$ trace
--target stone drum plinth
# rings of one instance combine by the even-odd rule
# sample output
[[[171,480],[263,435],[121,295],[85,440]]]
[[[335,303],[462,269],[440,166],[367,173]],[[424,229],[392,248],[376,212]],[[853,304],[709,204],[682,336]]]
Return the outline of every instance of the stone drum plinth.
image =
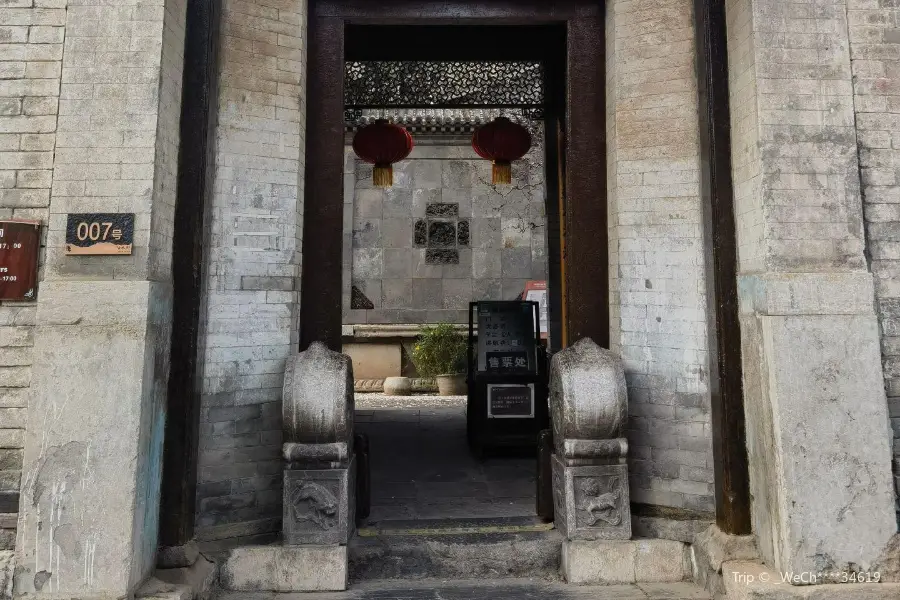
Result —
[[[323,344],[315,342],[305,351],[289,360],[286,371],[283,398],[284,436],[283,455],[287,464],[284,474],[283,540],[286,545],[346,544],[355,529],[355,496],[356,466],[353,457],[353,439],[354,383],[351,360],[345,355],[331,351]]]
[[[618,356],[586,338],[553,356],[550,373],[550,403],[555,451],[551,459],[556,525],[568,540],[626,540],[631,538],[631,521],[627,461],[628,444],[622,433],[627,419],[627,394],[623,366]]]

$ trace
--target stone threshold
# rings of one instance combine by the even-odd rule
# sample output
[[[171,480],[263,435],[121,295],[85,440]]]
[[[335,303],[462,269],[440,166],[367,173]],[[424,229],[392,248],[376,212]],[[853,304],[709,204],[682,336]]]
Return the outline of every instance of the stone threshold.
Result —
[[[550,582],[535,578],[519,578],[513,579],[471,580],[428,579],[416,581],[377,580],[354,585],[347,591],[339,593],[300,593],[278,594],[267,592],[221,592],[216,600],[443,600],[449,599],[484,600],[711,600],[711,596],[695,585],[686,582],[665,584],[643,584],[608,586],[573,586],[558,582]]]
[[[361,583],[384,579],[411,581],[433,578],[451,580],[475,576],[488,580],[505,580],[538,575],[545,581],[562,580],[575,585],[672,584],[689,582],[691,577],[690,545],[673,540],[643,539],[623,541],[564,541],[556,531],[518,533],[489,533],[405,536],[378,535],[367,538],[354,537],[349,546],[288,546],[276,545],[235,548],[226,554],[221,564],[220,583],[223,590],[234,592],[266,591],[283,593],[329,591],[342,591]]]

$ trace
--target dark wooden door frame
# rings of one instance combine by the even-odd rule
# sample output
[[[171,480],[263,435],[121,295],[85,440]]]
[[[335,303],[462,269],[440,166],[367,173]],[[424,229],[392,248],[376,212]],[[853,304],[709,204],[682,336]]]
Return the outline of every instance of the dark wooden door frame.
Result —
[[[567,32],[565,137],[566,247],[567,331],[570,342],[588,336],[607,348],[609,344],[609,292],[606,202],[605,81],[604,9],[601,0],[571,0],[558,2],[485,0],[474,2],[446,2],[430,0],[395,0],[376,3],[363,0],[311,0],[308,37],[307,132],[300,331],[301,351],[318,339],[337,351],[341,348],[343,165],[343,84],[344,28],[348,25],[531,25],[564,24]]]
[[[751,534],[749,479],[742,383],[741,344],[737,290],[737,256],[732,175],[727,40],[724,0],[695,0],[695,27],[696,35],[701,163],[701,190],[704,212],[704,239],[708,289],[708,313],[712,320],[709,327],[709,360],[716,508],[717,524],[727,534],[744,535]]]
[[[220,0],[189,0],[187,4],[178,177],[174,222],[172,271],[173,287],[173,306],[170,366],[167,400],[167,417],[164,442],[159,541],[161,546],[177,546],[188,542],[194,534],[202,373],[200,369],[199,338],[204,299],[203,265],[209,230],[206,220],[212,189],[215,129],[218,88],[218,57],[220,41],[221,5]]]
[[[181,131],[178,184],[173,252],[178,259],[173,262],[173,330],[162,487],[160,544],[180,545],[193,537],[200,404],[198,342],[202,304],[202,264],[208,230],[205,220],[210,197],[217,92],[220,3],[215,0],[188,1]],[[726,35],[723,0],[695,0],[702,178],[708,280],[714,285],[709,296],[714,323],[710,328],[710,376],[718,525],[729,534],[750,533],[748,472],[741,378],[740,334],[737,316],[735,229],[731,172]],[[305,346],[313,339],[324,339],[333,347],[340,347],[341,245],[333,239],[321,247],[312,244],[320,232],[342,232],[342,217],[323,202],[343,188],[343,82],[328,81],[323,72],[311,67],[309,74],[304,254],[301,336]],[[407,0],[374,4],[367,0],[311,1],[309,65],[327,64],[331,73],[342,70],[345,23],[460,23],[470,21],[510,24],[568,23],[570,44],[589,37],[603,46],[603,12],[598,3],[525,1],[442,2]],[[565,217],[569,235],[567,268],[579,259],[584,243],[602,247],[580,266],[582,275],[599,281],[594,300],[575,303],[594,317],[574,317],[578,331],[586,331],[604,346],[608,344],[608,263],[606,246],[605,115],[602,99],[605,76],[597,64],[570,57],[569,77],[584,72],[602,93],[566,116],[568,141],[566,176],[577,187],[569,199],[584,197],[603,200]],[[603,178],[578,188],[578,177],[599,175]],[[592,122],[603,126],[592,130],[582,125]],[[582,92],[569,84],[570,97]],[[601,153],[584,156],[601,144]]]

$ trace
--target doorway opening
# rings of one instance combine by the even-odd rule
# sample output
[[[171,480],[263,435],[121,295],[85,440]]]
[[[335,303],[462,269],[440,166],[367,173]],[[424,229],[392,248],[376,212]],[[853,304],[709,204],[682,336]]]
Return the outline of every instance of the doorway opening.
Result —
[[[562,25],[525,26],[347,25],[344,31],[344,171],[342,271],[342,350],[353,358],[356,381],[356,429],[369,437],[371,468],[371,513],[360,531],[491,526],[546,529],[536,514],[537,442],[483,456],[473,453],[467,435],[467,396],[438,394],[433,382],[420,378],[413,350],[422,326],[449,324],[467,335],[472,302],[525,300],[531,289],[546,290],[542,340],[549,352],[564,345],[562,330],[560,138],[564,119],[566,30]],[[355,132],[381,118],[405,127],[416,144],[409,158],[394,165],[393,185],[386,189],[373,184],[373,166],[357,158],[350,145]],[[529,131],[533,146],[523,159],[513,164],[512,184],[494,185],[490,165],[471,148],[473,131],[499,117],[505,117]],[[389,377],[408,377],[412,395],[390,397],[391,379],[380,392],[365,393]],[[534,399],[545,405],[537,411],[546,416],[546,396]]]

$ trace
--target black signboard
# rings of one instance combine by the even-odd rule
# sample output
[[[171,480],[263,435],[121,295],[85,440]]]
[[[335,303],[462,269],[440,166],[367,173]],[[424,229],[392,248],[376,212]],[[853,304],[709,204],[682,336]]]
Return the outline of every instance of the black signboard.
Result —
[[[525,375],[536,372],[536,336],[534,304],[529,302],[485,302],[477,304],[478,318],[478,346],[477,367],[479,372],[495,374],[520,374]]]
[[[528,356],[527,352],[489,352],[486,353],[486,372],[498,374],[529,374]]]
[[[68,214],[66,234],[66,255],[131,255],[133,248],[134,226],[135,215],[131,213],[86,213],[86,214]]]
[[[534,418],[534,384],[522,385],[493,384],[488,386],[488,418]]]

